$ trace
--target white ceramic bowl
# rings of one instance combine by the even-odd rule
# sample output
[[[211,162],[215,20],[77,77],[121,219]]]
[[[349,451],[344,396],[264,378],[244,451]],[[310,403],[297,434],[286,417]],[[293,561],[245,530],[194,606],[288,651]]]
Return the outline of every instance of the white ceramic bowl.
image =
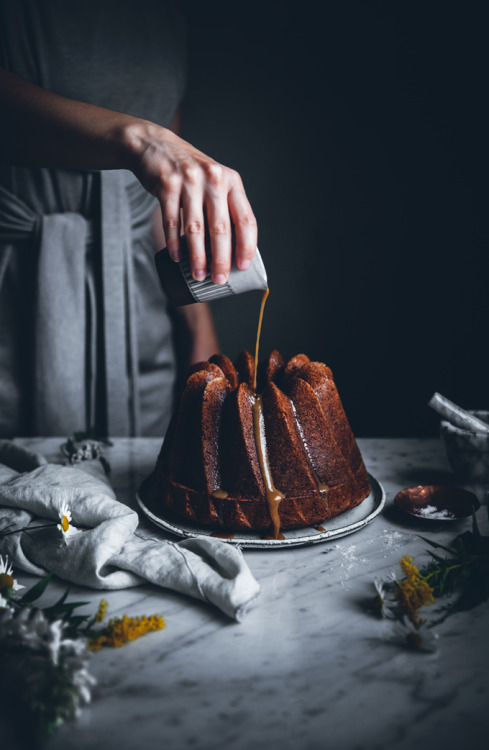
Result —
[[[455,474],[462,479],[478,483],[489,483],[489,433],[473,432],[455,426],[444,419],[441,423],[441,438],[444,444],[448,460]],[[489,424],[489,411],[471,411],[469,412]]]

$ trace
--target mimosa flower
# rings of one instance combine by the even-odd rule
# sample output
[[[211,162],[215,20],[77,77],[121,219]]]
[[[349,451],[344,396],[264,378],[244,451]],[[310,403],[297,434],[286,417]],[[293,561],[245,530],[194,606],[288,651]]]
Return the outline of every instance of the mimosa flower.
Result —
[[[117,618],[111,619],[106,627],[97,634],[89,639],[88,649],[95,651],[103,647],[111,647],[116,648],[125,645],[127,642],[132,641],[151,631],[157,631],[163,629],[165,626],[164,618],[156,615],[137,617],[129,617],[125,615],[121,618]]]
[[[413,563],[412,558],[407,555],[401,559],[401,567],[407,578],[400,581],[396,581],[395,593],[395,597],[400,609],[401,613],[407,617],[416,626],[418,622],[418,612],[421,607],[426,606],[434,602],[433,590]]]
[[[102,599],[100,602],[99,607],[95,616],[95,623],[99,623],[103,621],[106,615],[108,604],[106,600]]]
[[[63,537],[66,539],[78,533],[80,529],[78,529],[71,524],[72,516],[67,504],[64,502],[61,507],[59,513],[60,523],[56,526],[62,533]]]

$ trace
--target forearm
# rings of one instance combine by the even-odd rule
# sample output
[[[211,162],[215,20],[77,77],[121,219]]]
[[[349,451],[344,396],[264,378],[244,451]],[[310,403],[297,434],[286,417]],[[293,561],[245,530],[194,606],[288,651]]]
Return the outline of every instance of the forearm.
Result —
[[[177,308],[177,314],[180,319],[180,326],[187,341],[187,353],[189,365],[197,362],[207,360],[214,354],[219,353],[220,350],[216,331],[210,307],[205,303],[197,303],[183,307]]]
[[[0,69],[0,108],[2,115],[0,122],[0,157],[3,163],[22,165],[94,170],[124,168],[131,169],[137,156],[138,134],[159,127],[146,121],[87,103],[63,97],[28,82],[4,69]]]
[[[32,84],[0,68],[0,162],[16,165],[92,170],[129,169],[134,173],[146,190],[157,197],[161,207],[167,247],[174,260],[179,260],[179,240],[181,224],[188,241],[193,277],[201,281],[207,273],[204,237],[206,221],[211,241],[211,275],[215,283],[224,284],[230,272],[232,257],[232,240],[234,235],[236,266],[242,270],[248,268],[255,252],[257,239],[256,221],[238,173],[219,164],[168,129],[151,122],[84,102],[69,99]]]
[[[175,313],[182,357],[186,361],[182,364],[185,374],[190,364],[208,359],[214,354],[220,351],[218,339],[211,310],[208,304],[202,303],[198,303],[176,308]],[[161,209],[157,208],[154,215],[153,226],[153,237],[155,252],[164,247],[166,243],[162,225]]]

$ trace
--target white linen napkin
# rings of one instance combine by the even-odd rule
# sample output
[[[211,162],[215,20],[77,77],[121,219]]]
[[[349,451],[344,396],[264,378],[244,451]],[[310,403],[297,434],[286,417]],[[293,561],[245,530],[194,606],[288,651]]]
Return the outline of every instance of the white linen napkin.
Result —
[[[106,479],[99,461],[86,462],[75,468],[46,463],[44,457],[26,450],[10,442],[0,440],[0,530],[9,527],[13,529],[39,525],[47,520],[58,521],[61,508],[65,502],[72,513],[72,525],[82,530],[65,540],[55,527],[0,537],[0,554],[7,555],[14,567],[36,575],[45,575],[48,570],[70,582],[98,589],[119,589],[149,582],[212,603],[232,618],[241,619],[259,593],[260,587],[251,573],[239,548],[208,536],[176,542],[142,539],[134,534],[139,520],[136,512],[117,500]]]

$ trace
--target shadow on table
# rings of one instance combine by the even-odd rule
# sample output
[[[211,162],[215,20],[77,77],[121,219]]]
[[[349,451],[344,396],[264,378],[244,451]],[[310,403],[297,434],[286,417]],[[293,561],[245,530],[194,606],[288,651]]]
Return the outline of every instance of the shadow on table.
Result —
[[[448,470],[431,469],[424,467],[419,468],[413,467],[406,467],[396,472],[396,478],[407,487],[421,485],[436,485],[457,486],[457,481],[453,473]]]

